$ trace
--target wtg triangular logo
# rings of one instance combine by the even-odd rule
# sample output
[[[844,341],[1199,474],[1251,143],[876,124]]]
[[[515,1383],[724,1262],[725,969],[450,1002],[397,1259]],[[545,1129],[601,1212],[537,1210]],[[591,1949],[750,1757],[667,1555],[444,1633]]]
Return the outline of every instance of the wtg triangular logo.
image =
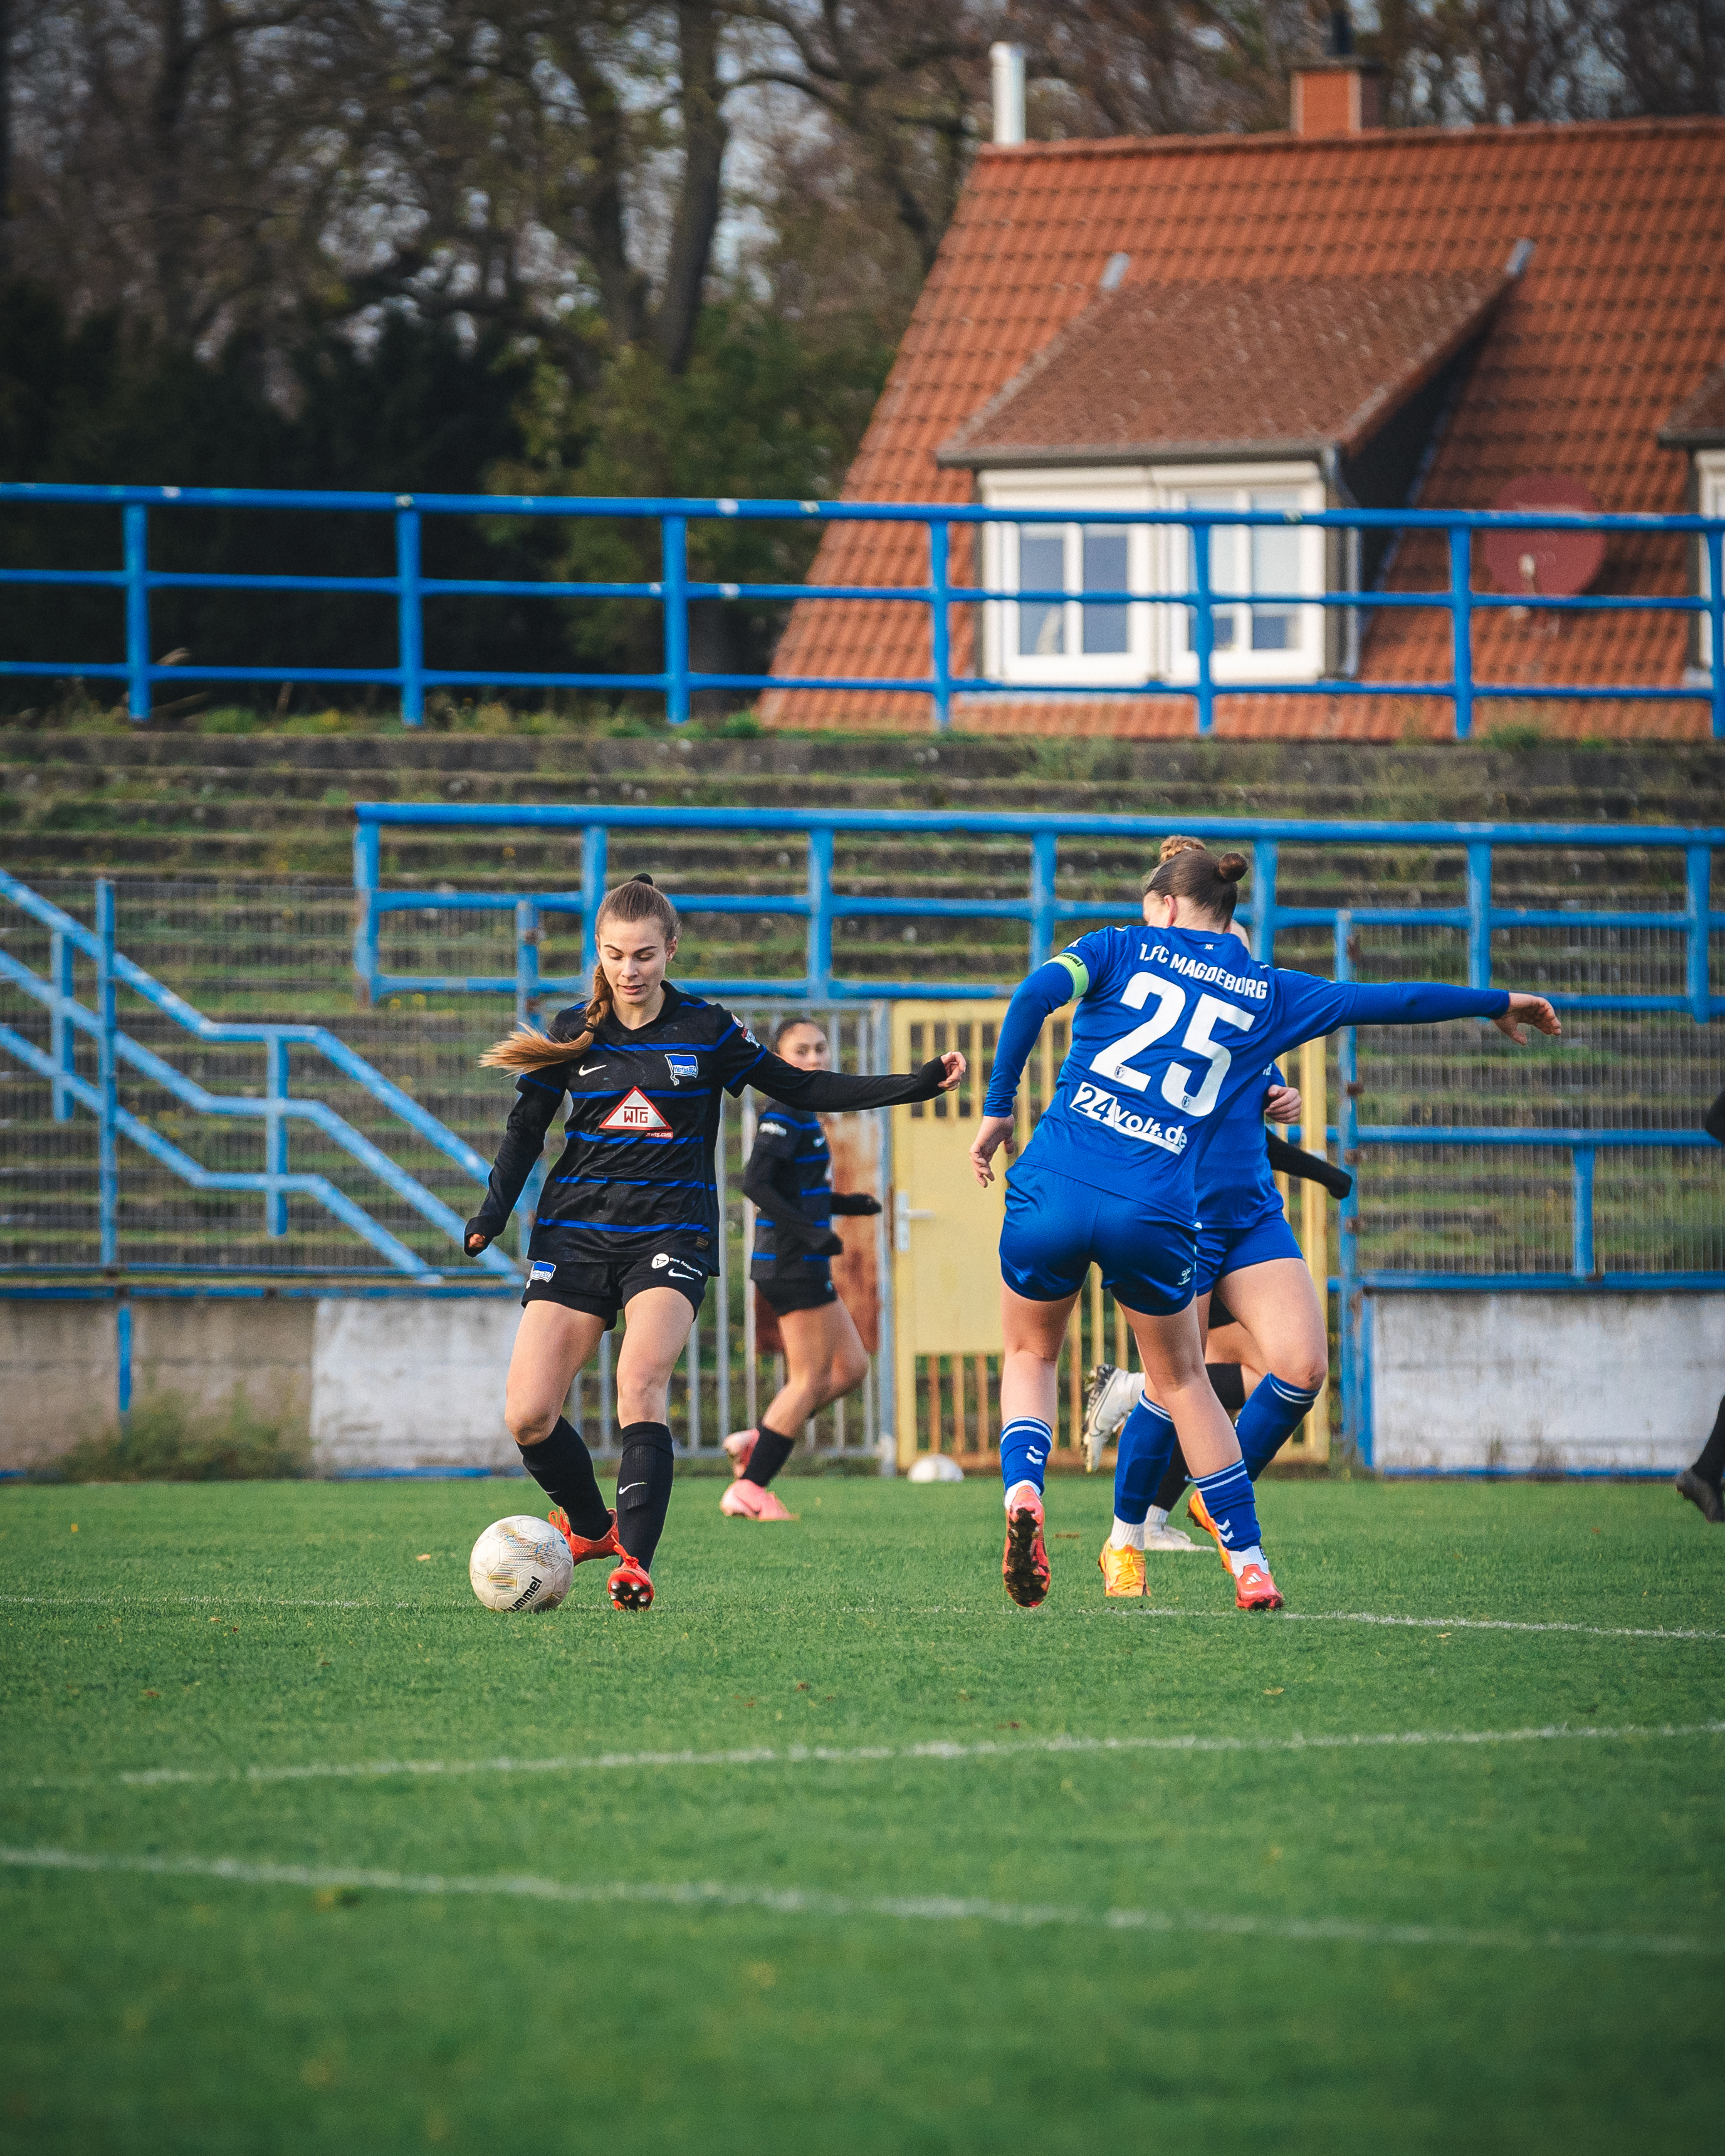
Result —
[[[639,1087],[634,1087],[601,1123],[602,1130],[646,1137],[670,1136],[670,1127]]]

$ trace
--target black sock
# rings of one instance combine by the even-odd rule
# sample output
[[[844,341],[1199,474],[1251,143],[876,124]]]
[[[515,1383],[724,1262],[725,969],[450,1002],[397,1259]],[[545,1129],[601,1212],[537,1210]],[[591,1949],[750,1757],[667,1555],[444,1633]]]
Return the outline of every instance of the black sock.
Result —
[[[1693,1471],[1717,1487],[1725,1481],[1725,1398],[1722,1399],[1712,1433],[1702,1452],[1694,1464]]]
[[[590,1453],[578,1431],[566,1419],[560,1417],[548,1437],[536,1445],[521,1447],[524,1466],[555,1503],[565,1511],[574,1532],[591,1539],[600,1537],[608,1530],[609,1512],[598,1487]]]
[[[743,1478],[765,1488],[795,1450],[795,1440],[787,1437],[762,1423],[757,1426],[757,1440]]]
[[[1172,1512],[1190,1478],[1183,1452],[1177,1440],[1169,1466],[1153,1499],[1153,1506],[1166,1513]]]
[[[617,1514],[619,1537],[625,1551],[644,1568],[649,1567],[666,1519],[673,1482],[675,1455],[670,1428],[662,1423],[639,1422],[623,1426],[618,1482]]]

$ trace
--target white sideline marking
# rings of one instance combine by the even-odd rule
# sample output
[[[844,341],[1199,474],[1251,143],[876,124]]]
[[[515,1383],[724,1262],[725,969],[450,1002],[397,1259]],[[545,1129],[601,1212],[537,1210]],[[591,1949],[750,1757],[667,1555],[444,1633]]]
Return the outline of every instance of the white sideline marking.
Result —
[[[1048,1755],[1122,1753],[1249,1754],[1334,1750],[1495,1745],[1560,1741],[1626,1742],[1725,1735],[1725,1719],[1690,1725],[1604,1727],[1555,1725],[1507,1731],[1332,1733],[1256,1738],[1194,1734],[1103,1737],[1060,1735],[1041,1739],[964,1742],[936,1739],[904,1746],[747,1748],[711,1751],[644,1751],[522,1759],[504,1757],[465,1761],[413,1760],[290,1764],[202,1770],[163,1768],[123,1772],[116,1778],[124,1786],[146,1787],[244,1781],[254,1784],[382,1777],[568,1773],[640,1768],[875,1763],[891,1761],[955,1763]],[[64,1784],[38,1782],[32,1787],[59,1787]]]
[[[1558,1620],[1541,1621],[1337,1612],[1317,1613],[1286,1610],[1257,1614],[1255,1630],[1288,1622],[1354,1624],[1401,1628],[1482,1630],[1673,1640],[1725,1641],[1725,1630],[1686,1628],[1601,1626]],[[492,1614],[463,1598],[436,1602],[197,1595],[170,1596],[41,1596],[0,1594],[0,1606],[96,1608],[219,1606],[227,1609],[327,1609],[422,1613],[460,1611],[489,1620]],[[1189,1610],[1147,1605],[1138,1609],[1060,1609],[1055,1613],[1062,1620],[1157,1619],[1176,1621],[1239,1622],[1238,1613],[1231,1609]],[[823,1604],[825,1614],[989,1619],[1018,1615],[1003,1602],[999,1608],[978,1609],[963,1605]],[[678,1603],[675,1605],[679,1616],[735,1616],[763,1614],[763,1605],[748,1603],[720,1605]],[[589,1604],[567,1603],[560,1606],[565,1617],[608,1619],[611,1614],[603,1601]],[[771,1605],[780,1614],[802,1614],[795,1605]]]
[[[367,1869],[277,1865],[229,1858],[113,1855],[62,1850],[0,1847],[0,1866],[13,1868],[210,1879],[236,1885],[371,1891],[427,1896],[504,1897],[558,1903],[606,1903],[761,1909],[773,1914],[942,1922],[978,1921],[1024,1928],[1056,1926],[1162,1933],[1189,1933],[1401,1948],[1450,1948],[1517,1952],[1712,1956],[1725,1953],[1725,1943],[1675,1936],[1615,1933],[1518,1933],[1419,1924],[1371,1924],[1343,1918],[1291,1919],[1133,1908],[1092,1909],[1058,1904],[1021,1905],[948,1897],[849,1897],[814,1892],[696,1881],[574,1883],[521,1875],[481,1876],[405,1874]]]

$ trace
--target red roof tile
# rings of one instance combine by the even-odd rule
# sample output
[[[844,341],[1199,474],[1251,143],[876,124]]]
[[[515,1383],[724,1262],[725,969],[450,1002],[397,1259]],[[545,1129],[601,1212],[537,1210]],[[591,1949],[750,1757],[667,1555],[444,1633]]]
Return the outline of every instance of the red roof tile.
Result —
[[[1677,407],[1660,432],[1660,440],[1667,446],[1685,448],[1725,446],[1725,367],[1722,367]]]
[[[1536,242],[1532,262],[1499,306],[1423,484],[1424,506],[1487,507],[1512,479],[1557,470],[1584,480],[1608,511],[1677,511],[1685,507],[1686,455],[1659,442],[1659,429],[1725,351],[1725,121],[1699,119],[1329,136],[1153,138],[983,151],[845,485],[848,498],[933,503],[970,501],[972,475],[938,465],[936,452],[1096,300],[1101,272],[1116,252],[1131,257],[1122,300],[1171,285],[1296,280],[1497,278],[1517,240]],[[1686,625],[1675,615],[1512,616],[1502,611],[1475,617],[1476,676],[1502,681],[1681,683],[1687,649]],[[928,617],[921,607],[809,601],[795,608],[774,663],[779,673],[922,675],[928,670]],[[1400,697],[1233,696],[1219,701],[1218,732],[1387,737],[1449,730],[1447,707]],[[1193,725],[1189,698],[1132,696],[956,705],[955,724],[1042,731],[1185,733]],[[831,526],[810,579],[860,584],[922,582],[924,537],[916,526]],[[1420,608],[1388,613],[1365,635],[1362,674],[1384,682],[1443,680],[1449,671],[1447,618]],[[927,725],[930,701],[920,695],[771,691],[762,715],[796,725]],[[1681,593],[1687,577],[1681,541],[1633,534],[1613,538],[1596,590],[1647,594]],[[1541,711],[1553,730],[1690,735],[1707,732],[1704,706],[1578,704]],[[1396,554],[1389,588],[1439,589],[1447,582],[1441,543],[1411,534]],[[973,616],[960,607],[951,619],[954,666],[971,665]],[[969,541],[961,533],[953,547],[954,578],[969,577]]]

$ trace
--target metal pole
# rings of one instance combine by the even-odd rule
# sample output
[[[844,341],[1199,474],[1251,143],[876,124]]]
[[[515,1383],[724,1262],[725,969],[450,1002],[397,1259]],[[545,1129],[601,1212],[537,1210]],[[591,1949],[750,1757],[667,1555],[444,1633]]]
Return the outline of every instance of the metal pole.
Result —
[[[745,1413],[747,1427],[758,1427],[758,1385],[756,1310],[751,1267],[754,1235],[755,1207],[746,1197],[742,1204],[743,1228],[742,1248],[743,1347],[745,1380]],[[745,1167],[753,1147],[756,1117],[753,1096],[746,1092],[742,1097],[741,1147]]]
[[[1712,850],[1702,845],[1686,849],[1686,891],[1688,922],[1686,988],[1696,1022],[1706,1024],[1712,1012],[1710,969],[1711,880]]]
[[[1197,731],[1201,737],[1211,734],[1214,721],[1214,622],[1211,602],[1210,526],[1187,526],[1193,572],[1193,587],[1196,604],[1193,644],[1197,663]]]
[[[100,1263],[106,1268],[118,1264],[117,1092],[115,891],[111,880],[98,878],[95,886],[97,952],[96,998],[98,1029]]]
[[[1471,988],[1485,989],[1491,986],[1491,959],[1492,850],[1488,841],[1469,842],[1466,850],[1466,870],[1468,924],[1468,983]]]
[[[536,1019],[535,1005],[539,992],[538,947],[539,942],[538,907],[531,899],[517,900],[515,910],[516,943],[516,1016],[517,1023],[525,1024]]]
[[[288,1173],[288,1120],[279,1106],[288,1096],[290,1083],[289,1043],[275,1034],[266,1042],[267,1078],[265,1137],[265,1174],[271,1178],[285,1178]],[[285,1236],[288,1228],[288,1210],[286,1196],[279,1186],[270,1188],[266,1194],[266,1233],[272,1237]]]
[[[834,835],[830,828],[813,830],[809,834],[807,892],[810,906],[807,932],[807,969],[805,993],[810,1003],[825,1001],[830,998],[832,967],[832,884]]]
[[[931,519],[928,526],[932,627],[932,652],[935,726],[940,731],[949,729],[951,721],[950,619],[948,602],[950,527],[945,519]]]
[[[122,1291],[116,1304],[116,1404],[118,1416],[123,1422],[131,1411],[133,1392],[133,1321],[130,1304]]]
[[[667,720],[674,726],[686,722],[690,714],[688,619],[686,587],[686,518],[668,515],[662,519],[662,554],[661,600],[664,620],[663,643]]]
[[[1338,1332],[1343,1440],[1368,1466],[1366,1404],[1363,1400],[1363,1295],[1357,1286],[1359,1181],[1358,1165],[1358,1062],[1356,1029],[1348,1026],[1339,1032],[1337,1123],[1342,1163],[1354,1172],[1353,1188],[1340,1204],[1338,1265],[1340,1298]],[[1336,918],[1334,978],[1339,982],[1352,979],[1352,912],[1341,911]]]
[[[69,1014],[60,1004],[50,1007],[49,1035],[51,1056],[56,1069],[73,1076],[76,1071],[76,1030]],[[50,937],[49,976],[57,995],[69,1000],[74,993],[74,946],[64,932],[54,931]],[[69,1089],[58,1080],[53,1082],[51,1092],[53,1121],[63,1122],[73,1120],[73,1098]]]
[[[1711,681],[1712,731],[1714,740],[1725,740],[1725,534],[1716,527],[1703,534],[1708,570],[1708,612]]]
[[[1452,527],[1449,534],[1450,567],[1450,604],[1452,618],[1452,695],[1454,705],[1455,738],[1464,741],[1471,737],[1473,716],[1473,666],[1471,644],[1471,531],[1465,527]]]
[[[378,916],[375,901],[379,880],[380,833],[377,824],[362,823],[356,826],[353,842],[356,903],[353,963],[357,978],[357,1000],[362,1009],[372,1007],[378,967]]]
[[[1595,1148],[1578,1145],[1572,1148],[1573,1184],[1572,1270],[1577,1279],[1591,1278],[1594,1271],[1594,1204]]]
[[[1253,846],[1254,868],[1252,904],[1252,953],[1261,963],[1274,963],[1279,848],[1274,841],[1259,840]]]
[[[715,1159],[717,1230],[717,1273],[716,1286],[715,1341],[716,1414],[721,1439],[730,1431],[730,1383],[729,1253],[726,1146],[728,1136],[726,1098],[721,1088]]]
[[[596,923],[598,912],[604,897],[608,864],[608,830],[602,825],[588,825],[583,829],[583,970],[590,978],[597,960]]]
[[[893,1122],[890,1110],[876,1111],[880,1127],[876,1194],[882,1209],[875,1218],[878,1348],[874,1375],[878,1404],[876,1414],[880,1474],[887,1478],[896,1476],[898,1444],[896,1409],[896,1278],[889,1225],[893,1209]],[[891,1006],[879,1002],[874,1006],[872,1072],[877,1075],[889,1070],[891,1060]]]
[[[147,510],[141,505],[129,505],[123,510],[123,530],[129,715],[135,722],[146,721],[151,714],[150,634],[147,570]]]
[[[700,1450],[701,1426],[701,1332],[699,1312],[695,1312],[686,1344],[685,1365],[685,1372],[686,1410],[685,1446],[691,1454]]]
[[[420,582],[420,513],[410,506],[411,497],[403,496],[396,516],[398,644],[402,716],[404,725],[419,726],[424,718],[423,645],[423,607]]]
[[[1031,849],[1029,967],[1032,971],[1052,957],[1056,927],[1057,835],[1052,833],[1039,833],[1033,838]]]

